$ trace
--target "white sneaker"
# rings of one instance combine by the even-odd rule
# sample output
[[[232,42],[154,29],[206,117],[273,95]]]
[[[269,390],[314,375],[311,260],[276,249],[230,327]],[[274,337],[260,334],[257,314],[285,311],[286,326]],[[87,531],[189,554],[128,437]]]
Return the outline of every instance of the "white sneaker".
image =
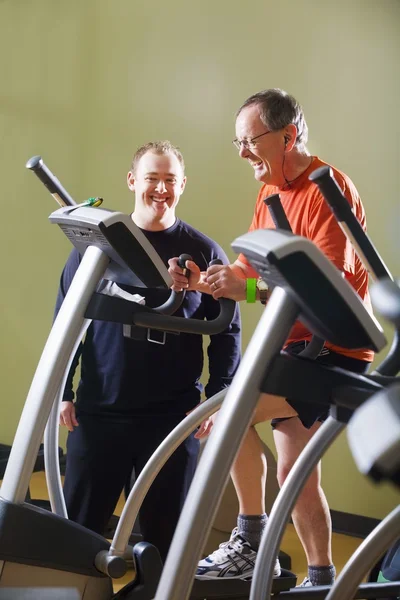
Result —
[[[313,586],[309,578],[307,577],[305,577],[303,581],[300,585],[296,586],[298,588],[313,587]]]
[[[219,549],[215,551],[207,557],[199,562],[196,574],[196,579],[232,578],[239,579],[251,579],[254,571],[257,552],[253,550],[251,546],[238,532],[236,527],[232,532],[230,540],[219,545]],[[280,563],[277,558],[274,569],[274,577],[279,577],[281,573]]]

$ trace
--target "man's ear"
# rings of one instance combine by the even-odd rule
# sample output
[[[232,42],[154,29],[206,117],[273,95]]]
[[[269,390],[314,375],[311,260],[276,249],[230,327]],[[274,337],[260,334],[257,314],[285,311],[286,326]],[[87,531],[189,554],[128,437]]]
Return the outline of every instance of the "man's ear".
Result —
[[[135,191],[135,179],[134,175],[132,171],[129,171],[127,177],[127,184],[130,191]]]
[[[181,194],[183,193],[186,185],[187,179],[185,176],[182,181],[181,188]]]
[[[294,146],[295,146],[297,135],[297,129],[295,125],[293,124],[289,124],[284,130],[284,147],[285,151],[291,151]]]

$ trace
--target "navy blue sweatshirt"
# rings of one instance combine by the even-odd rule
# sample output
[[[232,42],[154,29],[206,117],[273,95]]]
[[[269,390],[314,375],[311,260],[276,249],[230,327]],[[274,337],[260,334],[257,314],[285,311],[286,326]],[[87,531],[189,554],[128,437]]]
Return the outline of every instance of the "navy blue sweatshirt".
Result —
[[[125,338],[122,324],[93,320],[74,360],[64,392],[64,400],[72,400],[74,396],[72,385],[73,376],[80,357],[81,363],[81,377],[76,396],[77,412],[102,415],[119,420],[148,415],[183,414],[199,403],[202,386],[199,380],[203,369],[203,340],[201,335],[189,334],[167,334],[165,345]],[[167,266],[169,258],[185,253],[190,254],[201,270],[205,270],[212,259],[219,258],[227,265],[228,260],[222,248],[212,240],[189,225],[177,219],[173,226],[163,231],[154,232],[142,230]],[[230,384],[240,361],[240,313],[237,305],[235,315],[228,329],[219,334],[211,336],[208,351],[210,377],[205,388],[206,398],[210,397]],[[210,320],[219,314],[219,303],[207,294],[191,291],[186,294],[185,300],[175,315]],[[71,253],[62,273],[56,307],[58,311],[79,265],[81,257],[75,248]],[[127,291],[145,296],[147,305],[152,307],[160,305],[170,294],[170,290],[140,288],[120,285]]]

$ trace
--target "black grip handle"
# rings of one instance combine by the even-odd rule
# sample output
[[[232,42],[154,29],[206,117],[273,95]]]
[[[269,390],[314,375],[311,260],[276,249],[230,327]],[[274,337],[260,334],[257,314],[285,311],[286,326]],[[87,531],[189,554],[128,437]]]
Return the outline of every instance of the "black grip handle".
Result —
[[[292,229],[282,206],[279,194],[272,194],[263,200],[268,207],[271,216],[276,228],[292,232]]]
[[[223,263],[223,261],[221,259],[217,258],[216,259],[212,259],[209,264],[209,266],[216,265],[222,265]]]
[[[285,212],[283,208],[279,194],[273,194],[264,199],[264,202],[268,208],[276,228],[287,231],[292,233],[293,231],[288,220]],[[316,359],[320,353],[324,346],[325,341],[321,338],[315,335],[313,335],[309,344],[298,354],[301,356],[312,359]]]
[[[53,196],[60,206],[74,206],[77,204],[50,170],[46,165],[41,157],[42,156],[34,156],[27,161],[26,168],[31,169]]]
[[[155,308],[154,310],[161,314],[172,315],[182,304],[186,294],[186,290],[184,289],[179,292],[172,291],[167,301],[163,304]],[[192,260],[191,256],[187,254],[181,254],[178,259],[178,265],[185,270],[183,274],[187,277],[189,277],[189,270],[185,266],[186,260]]]
[[[332,169],[329,165],[318,168],[309,175],[309,180],[317,184],[330,208],[339,222],[346,222],[354,216],[352,212],[350,204],[342,192],[334,177]]]
[[[345,234],[353,244],[357,253],[367,269],[375,279],[389,278],[394,279],[373,244],[354,214],[348,201],[342,192],[335,178],[331,166],[323,166],[314,171],[309,177],[310,181],[314,182],[319,188]]]
[[[192,261],[193,259],[191,255],[184,253],[180,255],[178,259],[178,263],[179,267],[183,269],[183,275],[188,278],[190,274],[189,269],[186,268],[186,261],[188,260]]]
[[[154,308],[155,311],[161,314],[167,315],[171,315],[175,313],[182,304],[186,294],[186,290],[184,289],[179,292],[172,291],[169,297],[166,302],[159,306]],[[178,259],[178,264],[184,271],[184,275],[189,278],[189,270],[185,266],[186,260],[192,260],[191,256],[187,254],[181,254]]]

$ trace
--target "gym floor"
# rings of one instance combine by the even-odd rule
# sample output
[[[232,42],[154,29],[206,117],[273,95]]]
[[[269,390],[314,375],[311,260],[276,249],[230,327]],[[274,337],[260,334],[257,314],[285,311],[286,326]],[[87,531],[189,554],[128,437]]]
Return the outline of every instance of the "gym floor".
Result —
[[[293,526],[288,524],[282,543],[282,550],[291,555],[292,565],[292,569],[297,575],[298,579],[298,583],[302,582],[307,573],[307,565],[303,551]],[[363,540],[345,535],[334,533],[332,541],[333,556],[338,574],[349,558]],[[48,499],[44,472],[38,472],[33,474],[31,481],[30,490],[32,498],[43,499]],[[131,580],[132,574],[128,571],[125,577],[114,581],[114,590],[117,591]],[[119,515],[123,505],[121,499],[115,512]]]

